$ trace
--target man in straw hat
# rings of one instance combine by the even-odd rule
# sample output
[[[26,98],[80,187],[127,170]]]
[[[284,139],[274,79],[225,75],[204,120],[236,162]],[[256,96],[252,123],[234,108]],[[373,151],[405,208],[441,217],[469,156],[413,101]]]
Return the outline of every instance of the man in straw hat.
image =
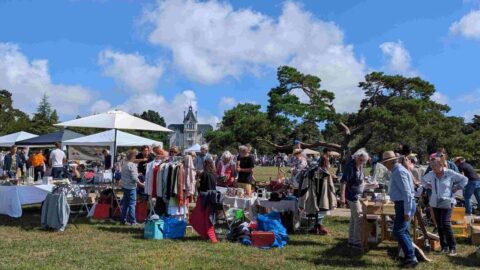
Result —
[[[381,162],[386,168],[392,172],[391,177],[389,193],[391,199],[395,204],[395,216],[393,232],[397,239],[397,240],[405,255],[404,267],[415,267],[418,263],[412,241],[409,232],[410,222],[415,212],[416,208],[414,197],[414,191],[412,175],[409,171],[398,162],[399,157],[392,151],[387,151],[383,153]]]

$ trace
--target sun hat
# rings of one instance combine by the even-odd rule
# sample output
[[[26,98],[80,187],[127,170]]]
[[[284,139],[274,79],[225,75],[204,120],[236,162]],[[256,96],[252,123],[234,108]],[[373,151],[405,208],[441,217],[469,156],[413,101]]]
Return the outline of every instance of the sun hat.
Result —
[[[293,155],[297,155],[302,153],[302,149],[294,149],[293,154]]]
[[[399,159],[400,157],[395,155],[394,151],[387,151],[385,152],[384,152],[382,156],[382,160],[381,163],[384,163],[390,161]]]

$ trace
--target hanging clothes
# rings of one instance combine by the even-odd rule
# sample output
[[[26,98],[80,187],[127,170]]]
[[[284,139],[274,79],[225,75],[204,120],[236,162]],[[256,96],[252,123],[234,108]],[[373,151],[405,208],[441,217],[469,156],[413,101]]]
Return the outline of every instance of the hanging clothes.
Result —
[[[185,158],[184,162],[185,180],[185,191],[187,194],[187,196],[191,196],[195,195],[196,191],[196,174],[194,165],[192,157],[188,154]]]
[[[299,207],[305,210],[306,214],[315,214],[321,211],[325,211],[334,210],[337,205],[335,190],[333,179],[329,173],[320,168],[317,166],[306,169],[301,175]]]
[[[152,196],[152,194],[154,189],[157,190],[159,189],[157,187],[153,188],[156,184],[156,179],[154,169],[162,163],[161,160],[155,160],[150,162],[146,165],[145,184],[145,193],[148,195]],[[153,197],[157,197],[155,196],[153,196]]]

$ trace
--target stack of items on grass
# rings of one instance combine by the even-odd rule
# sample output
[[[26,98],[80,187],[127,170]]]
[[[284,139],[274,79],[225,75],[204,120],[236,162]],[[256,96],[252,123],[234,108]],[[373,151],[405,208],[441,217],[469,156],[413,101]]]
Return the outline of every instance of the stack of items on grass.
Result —
[[[286,229],[282,222],[280,213],[276,212],[272,212],[264,215],[261,214],[257,215],[257,222],[250,222],[250,223],[240,220],[234,223],[231,227],[228,239],[233,242],[239,242],[245,245],[251,245],[262,249],[277,248],[282,248],[288,243],[288,234]]]

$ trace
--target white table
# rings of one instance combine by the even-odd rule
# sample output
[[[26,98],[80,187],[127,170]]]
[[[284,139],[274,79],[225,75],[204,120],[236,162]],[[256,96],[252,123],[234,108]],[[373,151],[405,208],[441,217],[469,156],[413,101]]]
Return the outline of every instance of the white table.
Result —
[[[46,199],[47,194],[51,192],[54,186],[48,184],[46,185],[40,185],[0,186],[0,214],[7,215],[16,218],[22,217],[22,205],[34,204],[41,203]]]

